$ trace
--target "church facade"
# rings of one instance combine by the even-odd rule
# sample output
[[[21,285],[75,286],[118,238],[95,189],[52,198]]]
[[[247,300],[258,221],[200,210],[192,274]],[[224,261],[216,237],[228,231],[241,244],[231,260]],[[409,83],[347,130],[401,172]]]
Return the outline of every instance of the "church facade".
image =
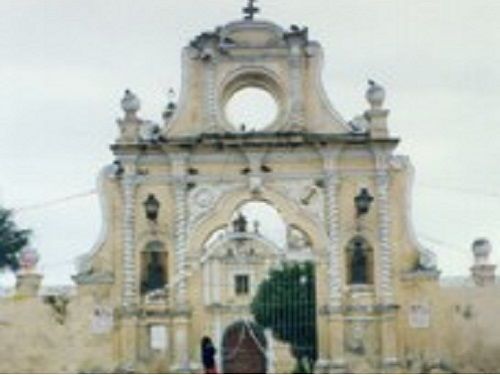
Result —
[[[314,265],[315,324],[308,329],[316,329],[316,372],[380,372],[477,371],[500,370],[500,364],[493,354],[500,351],[500,326],[492,324],[500,308],[500,291],[495,282],[495,267],[487,260],[492,246],[484,239],[475,242],[471,285],[442,286],[434,254],[420,245],[414,235],[411,220],[411,193],[413,169],[408,157],[395,153],[399,140],[391,135],[388,125],[389,110],[384,107],[385,89],[371,80],[366,91],[367,109],[350,123],[335,110],[326,95],[321,80],[323,57],[321,45],[309,38],[308,28],[283,28],[271,22],[256,19],[250,6],[245,17],[195,37],[182,51],[182,88],[178,102],[167,104],[160,127],[139,118],[140,99],[128,89],[120,103],[125,114],[119,121],[119,134],[111,148],[115,159],[98,177],[104,227],[96,248],[79,259],[74,292],[39,294],[40,277],[30,261],[18,277],[17,293],[0,301],[0,334],[1,372],[113,372],[201,372],[200,339],[210,336],[218,349],[217,362],[221,372],[292,372],[295,362],[288,343],[255,323],[250,306],[261,284],[267,280],[269,272],[289,263]],[[278,109],[275,119],[262,129],[248,129],[229,120],[225,109],[230,99],[246,88],[259,88],[273,97]],[[266,222],[250,223],[242,210],[247,203],[269,204],[279,213],[287,232],[284,244],[276,244],[262,234]]]

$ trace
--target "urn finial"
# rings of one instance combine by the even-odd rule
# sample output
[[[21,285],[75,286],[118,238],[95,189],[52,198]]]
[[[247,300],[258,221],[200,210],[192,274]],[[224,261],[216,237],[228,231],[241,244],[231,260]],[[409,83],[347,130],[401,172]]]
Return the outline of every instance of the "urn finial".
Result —
[[[495,271],[497,266],[490,261],[490,256],[492,252],[492,246],[489,240],[485,238],[479,238],[472,243],[472,250],[474,257],[474,263],[471,269],[471,275],[475,285],[480,287],[494,285],[496,281]]]
[[[126,88],[124,95],[124,96],[121,101],[121,106],[123,110],[126,114],[128,116],[135,116],[136,112],[139,111],[140,107],[141,104],[139,99],[131,90],[127,89]]]
[[[372,109],[378,109],[382,108],[385,99],[386,93],[384,88],[379,84],[373,80],[369,79],[368,82],[368,88],[365,96]]]
[[[38,263],[40,258],[39,254],[37,250],[30,246],[25,246],[20,252],[19,257],[19,261],[20,271],[24,273],[29,273],[34,271]]]

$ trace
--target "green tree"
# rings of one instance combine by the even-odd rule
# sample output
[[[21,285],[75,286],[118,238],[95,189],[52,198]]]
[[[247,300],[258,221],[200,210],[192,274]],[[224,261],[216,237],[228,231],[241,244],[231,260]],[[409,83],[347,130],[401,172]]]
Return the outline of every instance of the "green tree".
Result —
[[[12,212],[0,207],[0,270],[10,269],[16,271],[19,266],[18,254],[21,249],[28,244],[30,235],[30,230],[19,229],[14,222],[12,218]]]
[[[301,373],[312,372],[317,355],[316,317],[315,278],[314,265],[310,262],[304,263],[284,263],[281,269],[275,269],[271,270],[268,278],[261,283],[251,305],[251,310],[256,322],[263,327],[271,329],[275,338],[290,344],[292,354],[297,361],[295,371]]]

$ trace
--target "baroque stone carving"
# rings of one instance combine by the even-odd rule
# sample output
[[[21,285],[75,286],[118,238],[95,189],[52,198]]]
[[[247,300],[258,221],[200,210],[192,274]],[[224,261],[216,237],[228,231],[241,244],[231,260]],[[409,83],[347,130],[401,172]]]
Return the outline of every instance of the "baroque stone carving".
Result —
[[[322,227],[325,221],[324,208],[324,198],[322,190],[316,185],[316,182],[310,179],[288,181],[272,184],[272,187],[283,194],[294,202],[296,206],[303,210]]]
[[[243,186],[242,184],[232,184],[218,185],[215,183],[207,183],[205,184],[199,184],[196,188],[189,192],[187,200],[188,204],[187,210],[188,214],[188,229],[189,231],[195,227],[205,217],[210,213],[222,196]]]
[[[365,325],[361,322],[353,322],[352,326],[348,336],[346,338],[346,348],[351,352],[355,354],[361,355],[365,355]]]

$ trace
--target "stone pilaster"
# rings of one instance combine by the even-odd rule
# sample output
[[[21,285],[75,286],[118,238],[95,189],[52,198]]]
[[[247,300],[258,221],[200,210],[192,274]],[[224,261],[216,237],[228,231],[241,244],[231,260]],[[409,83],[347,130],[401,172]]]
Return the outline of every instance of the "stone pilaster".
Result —
[[[120,322],[120,334],[119,357],[120,358],[119,367],[120,372],[127,373],[132,373],[135,371],[137,359],[137,346],[139,338],[138,320],[136,316],[124,310],[124,314]]]
[[[215,129],[217,126],[217,106],[216,89],[215,64],[213,61],[209,61],[205,70],[204,85],[205,95],[204,106],[205,104],[204,116],[204,120],[207,125],[208,129]]]
[[[378,229],[379,247],[378,272],[377,285],[379,301],[384,304],[391,305],[394,301],[392,279],[393,253],[392,255],[391,236],[390,199],[390,177],[387,164],[388,155],[382,151],[376,151],[376,199],[378,210]]]
[[[179,154],[177,155],[171,155],[172,173],[174,180],[175,210],[175,275],[174,279],[175,283],[174,288],[176,305],[181,308],[187,307],[187,299],[187,197],[186,164],[187,154]]]
[[[317,370],[330,372],[333,371],[340,372],[344,372],[344,323],[342,313],[342,292],[344,256],[340,244],[340,216],[338,204],[338,189],[340,181],[338,176],[337,163],[340,150],[325,150],[320,153],[322,153],[324,166],[325,180],[325,195],[326,227],[328,238],[327,250],[328,284],[328,301],[326,301],[325,310],[322,314],[326,314],[325,317],[326,328],[328,332],[328,339],[319,341],[324,345],[328,345],[329,349],[326,353],[324,348],[320,348],[319,354],[328,356],[328,358],[320,358],[318,362],[319,366]]]
[[[330,307],[336,307],[341,304],[342,270],[342,257],[339,241],[339,213],[337,201],[337,190],[339,182],[338,176],[332,171],[328,171],[327,174],[325,183],[326,195],[326,204],[327,208],[326,217],[328,229],[328,238],[329,240],[327,249],[328,255],[329,292]]]
[[[189,342],[189,317],[187,313],[182,312],[174,318],[174,348],[173,352],[174,356],[173,368],[172,370],[176,373],[191,373],[190,358],[190,354],[191,354]]]
[[[20,272],[16,274],[16,295],[22,297],[36,297],[38,294],[43,276],[40,274],[33,272]]]
[[[337,308],[330,312],[329,321],[330,349],[330,353],[329,373],[344,373],[346,370],[346,366],[344,348],[344,340],[345,342],[344,333],[345,326],[341,308]]]
[[[328,273],[328,284],[329,304],[330,308],[337,308],[341,303],[342,274],[343,256],[340,248],[339,239],[340,226],[339,225],[339,212],[337,199],[338,191],[339,179],[337,171],[337,164],[338,152],[329,150],[322,152],[323,156],[325,179],[325,192],[326,226],[328,237],[327,251]]]
[[[384,315],[381,322],[381,329],[382,361],[381,366],[384,372],[389,373],[397,373],[400,369],[400,364],[397,351],[397,339],[396,334],[397,330],[396,311],[393,307],[388,306],[388,311]]]
[[[217,310],[215,310],[214,315],[214,332],[213,341],[216,347],[220,348],[222,347],[223,331],[222,319],[221,312]],[[222,370],[222,359],[221,350],[217,350],[216,357],[217,367],[221,372]]]
[[[175,231],[174,235],[175,251],[175,259],[174,296],[176,315],[173,320],[174,342],[174,346],[173,371],[179,373],[190,373],[190,350],[189,329],[190,317],[188,308],[187,271],[187,227],[188,223],[187,204],[187,179],[186,172],[188,155],[184,153],[178,154],[171,154],[170,158],[172,169],[172,175],[174,179],[175,213]]]
[[[123,269],[122,306],[127,307],[136,303],[137,289],[135,253],[135,193],[136,187],[135,180],[135,176],[131,175],[125,175],[122,181],[123,205],[123,220],[122,224],[123,242],[123,246],[122,261]]]
[[[372,138],[381,138],[383,139],[389,137],[389,133],[387,125],[387,119],[389,114],[389,110],[381,109],[372,109],[365,112],[365,116],[369,119],[370,123],[370,134]]]
[[[382,368],[388,372],[393,372],[397,369],[398,363],[396,327],[396,316],[397,310],[394,299],[393,274],[393,251],[391,243],[391,224],[390,189],[390,176],[388,168],[388,160],[389,156],[387,152],[383,150],[375,150],[376,164],[376,200],[378,208],[378,231],[379,243],[377,289],[377,298],[382,307],[381,318]]]
[[[290,83],[291,83],[290,90],[291,109],[290,118],[290,125],[292,129],[296,128],[301,129],[304,127],[304,110],[302,90],[303,81],[302,72],[302,49],[300,45],[300,39],[291,44],[290,49],[289,65]]]

